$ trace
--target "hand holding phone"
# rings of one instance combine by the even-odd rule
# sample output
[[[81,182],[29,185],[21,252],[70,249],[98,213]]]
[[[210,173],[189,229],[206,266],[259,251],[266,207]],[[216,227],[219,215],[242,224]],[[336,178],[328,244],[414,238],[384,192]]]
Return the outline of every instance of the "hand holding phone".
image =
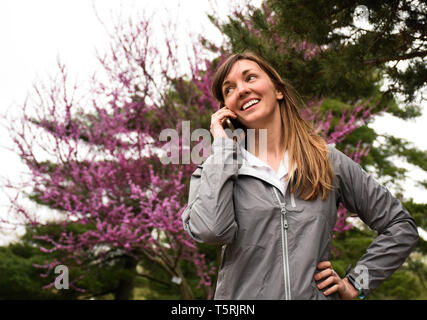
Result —
[[[235,135],[236,126],[233,124],[232,120],[228,117],[226,117],[224,123],[225,121],[225,125],[233,132],[233,140],[238,142],[239,144],[245,136],[245,134],[244,132],[242,133],[238,136]],[[234,121],[238,123],[237,116],[234,120]],[[238,124],[237,126],[239,127]]]
[[[226,107],[222,107],[211,116],[211,121],[210,130],[213,136],[216,137],[222,137],[226,138],[228,137],[224,129],[225,126],[228,126],[231,130],[235,130],[235,126],[232,124],[230,119],[228,118],[232,118],[236,119],[237,115],[232,111]]]

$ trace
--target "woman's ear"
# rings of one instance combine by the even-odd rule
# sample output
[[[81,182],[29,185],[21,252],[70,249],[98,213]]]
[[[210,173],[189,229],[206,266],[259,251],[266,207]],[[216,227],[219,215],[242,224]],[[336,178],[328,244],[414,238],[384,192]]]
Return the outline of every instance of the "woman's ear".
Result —
[[[278,90],[276,90],[276,99],[278,100],[282,100],[283,98],[284,97],[282,92]]]

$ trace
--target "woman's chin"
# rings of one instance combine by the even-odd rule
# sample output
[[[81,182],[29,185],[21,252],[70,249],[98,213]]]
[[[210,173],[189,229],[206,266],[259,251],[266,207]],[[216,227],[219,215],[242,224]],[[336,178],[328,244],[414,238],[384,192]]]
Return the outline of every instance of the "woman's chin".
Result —
[[[246,117],[244,123],[242,120],[241,123],[244,124],[249,130],[249,128],[254,129],[260,129],[268,127],[268,117],[265,115],[250,114],[247,118]]]

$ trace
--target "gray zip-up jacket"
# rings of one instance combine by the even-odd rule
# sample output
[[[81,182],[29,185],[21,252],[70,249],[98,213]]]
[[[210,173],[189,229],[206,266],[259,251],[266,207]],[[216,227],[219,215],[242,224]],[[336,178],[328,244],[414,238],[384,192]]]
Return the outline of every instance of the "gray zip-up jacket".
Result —
[[[182,215],[184,229],[197,241],[222,246],[222,262],[219,271],[215,299],[339,299],[338,293],[327,297],[317,287],[314,278],[317,264],[321,261],[329,260],[333,230],[337,217],[337,209],[340,202],[351,212],[355,213],[371,228],[377,231],[378,235],[350,273],[364,288],[365,296],[401,266],[418,241],[417,228],[413,219],[398,200],[384,187],[379,184],[356,163],[332,146],[327,146],[334,172],[334,188],[325,200],[320,199],[305,201],[291,194],[287,187],[284,195],[274,180],[242,162],[241,146],[229,138],[215,138],[210,157],[192,173],[188,204]],[[360,271],[366,272],[361,276]]]

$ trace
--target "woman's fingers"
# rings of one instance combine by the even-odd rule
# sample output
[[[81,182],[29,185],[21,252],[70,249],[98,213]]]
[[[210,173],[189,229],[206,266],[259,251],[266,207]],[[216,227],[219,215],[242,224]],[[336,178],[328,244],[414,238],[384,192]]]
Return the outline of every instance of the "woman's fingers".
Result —
[[[340,287],[341,279],[333,269],[330,261],[321,261],[317,266],[318,269],[323,271],[318,272],[313,278],[317,281],[322,281],[316,286],[321,290],[328,288],[323,292],[326,296],[338,291]]]
[[[321,269],[332,268],[332,265],[330,261],[321,261],[323,262],[319,262],[317,266],[318,269]]]
[[[229,109],[224,107],[219,110],[212,115],[212,120],[216,119],[220,119],[219,120],[226,118],[224,117],[230,117],[237,118],[237,116],[234,112]]]
[[[314,277],[315,280],[318,281],[324,278],[328,277],[333,276],[335,275],[334,271],[330,268],[329,268],[317,273]]]
[[[232,111],[228,109],[224,108],[223,108],[215,112],[211,117],[211,125],[213,125],[216,123],[220,123],[224,121],[226,117],[230,117],[237,118],[237,115]]]
[[[336,284],[334,285],[330,288],[324,291],[324,294],[327,296],[338,291],[339,290],[339,286],[340,285]]]
[[[318,269],[323,271],[318,272],[313,278],[317,281],[322,281],[317,284],[318,290],[324,290],[323,292],[326,297],[338,291],[340,298],[346,300],[350,300],[358,296],[358,291],[349,283],[347,279],[341,279],[339,275],[333,270],[332,265],[329,261],[321,261],[317,266]]]
[[[332,284],[336,282],[336,280],[337,280],[335,276],[330,276],[328,277],[316,286],[321,290]]]
[[[233,117],[237,117],[237,114],[231,110],[226,107],[224,107],[220,109],[215,113],[221,114],[222,113],[233,116]]]
[[[226,118],[228,117],[237,118],[237,116],[234,112],[229,109],[225,107],[220,109],[211,116],[211,121],[210,130],[214,137],[219,136],[227,137],[226,136],[224,129],[224,123]]]

